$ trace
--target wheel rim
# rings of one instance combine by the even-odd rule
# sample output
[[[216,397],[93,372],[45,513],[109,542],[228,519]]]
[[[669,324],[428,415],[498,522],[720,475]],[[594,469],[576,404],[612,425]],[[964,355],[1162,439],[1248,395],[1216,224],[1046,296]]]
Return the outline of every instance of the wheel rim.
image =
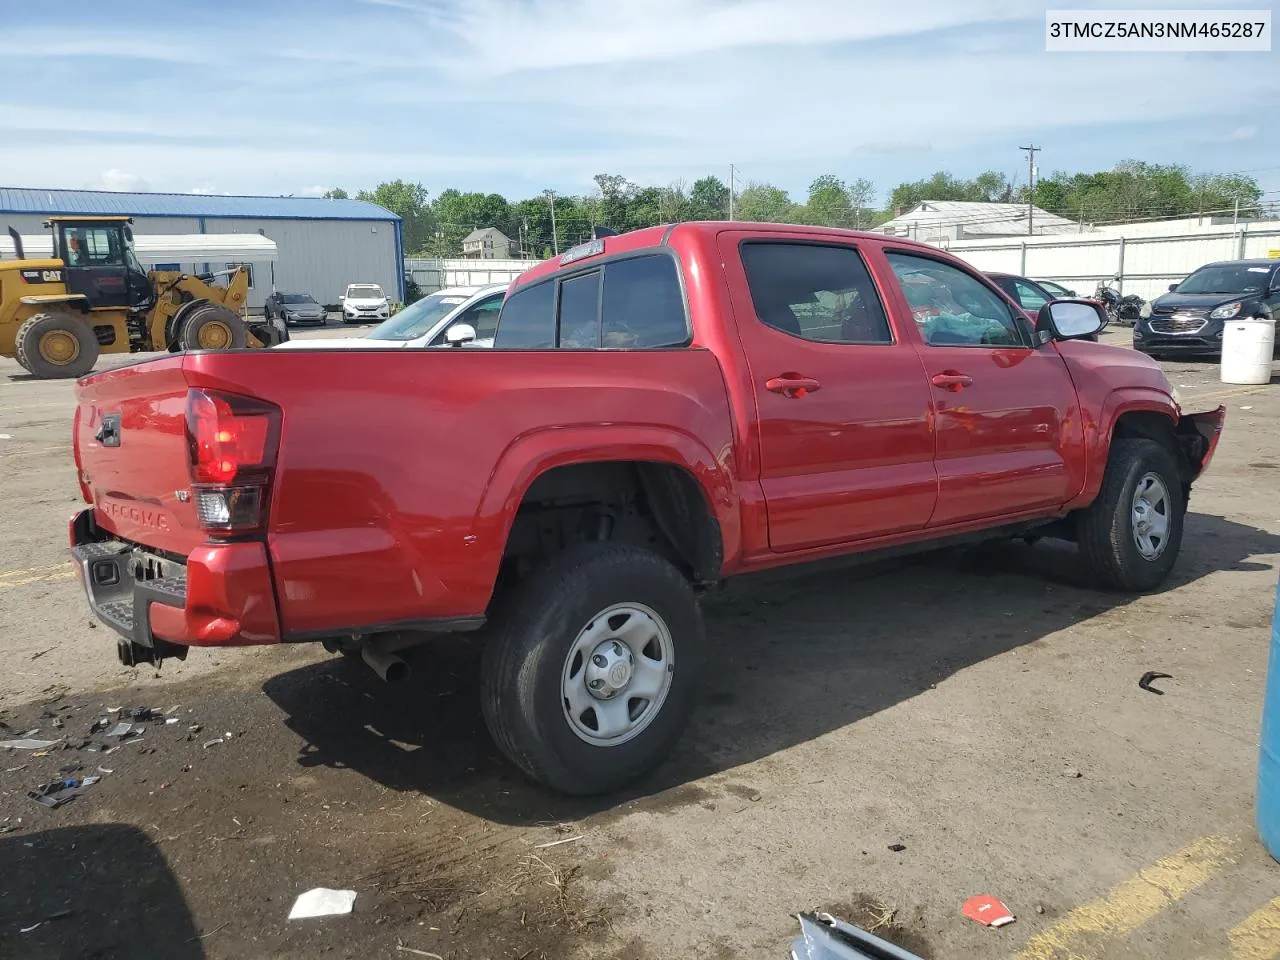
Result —
[[[562,675],[562,701],[568,723],[576,735],[591,745],[610,747],[625,743],[642,733],[656,718],[670,690],[674,670],[673,643],[669,629],[658,613],[641,603],[617,603],[601,611],[580,631],[567,654]]]
[[[233,341],[231,329],[225,322],[218,320],[206,322],[197,332],[197,341],[200,349],[220,349],[229,346]]]
[[[1138,480],[1132,500],[1132,531],[1135,544],[1141,556],[1149,561],[1159,558],[1166,548],[1171,521],[1170,500],[1164,481],[1155,473],[1147,473]]]
[[[66,331],[56,330],[45,333],[39,342],[39,352],[42,358],[47,362],[58,365],[65,365],[74,361],[80,353],[80,347],[78,339],[72,334]]]

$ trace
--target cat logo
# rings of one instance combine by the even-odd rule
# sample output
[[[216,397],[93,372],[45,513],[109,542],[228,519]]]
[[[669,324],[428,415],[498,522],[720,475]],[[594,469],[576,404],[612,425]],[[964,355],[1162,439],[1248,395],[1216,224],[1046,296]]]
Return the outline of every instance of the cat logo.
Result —
[[[61,269],[47,269],[41,270],[30,269],[21,271],[21,277],[24,282],[29,283],[61,283],[63,280],[63,273]]]

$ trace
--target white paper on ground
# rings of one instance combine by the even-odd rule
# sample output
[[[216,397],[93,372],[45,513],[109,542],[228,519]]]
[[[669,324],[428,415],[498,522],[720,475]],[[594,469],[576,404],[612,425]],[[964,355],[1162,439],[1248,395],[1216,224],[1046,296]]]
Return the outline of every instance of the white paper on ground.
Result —
[[[56,745],[59,741],[53,741],[36,739],[28,737],[0,742],[0,748],[31,750],[35,750],[44,749]]]
[[[289,920],[350,913],[357,895],[356,891],[316,888],[298,895],[288,917]]]

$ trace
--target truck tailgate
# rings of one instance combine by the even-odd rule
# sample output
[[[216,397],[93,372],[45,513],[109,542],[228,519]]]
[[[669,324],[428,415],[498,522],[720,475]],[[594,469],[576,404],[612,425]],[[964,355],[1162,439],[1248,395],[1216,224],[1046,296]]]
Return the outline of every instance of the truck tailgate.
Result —
[[[123,367],[86,378],[77,384],[77,409],[74,441],[82,482],[91,495],[96,525],[120,538],[158,550],[185,556],[205,540],[190,495],[189,458],[185,428],[187,385],[183,371],[184,357],[176,356]]]

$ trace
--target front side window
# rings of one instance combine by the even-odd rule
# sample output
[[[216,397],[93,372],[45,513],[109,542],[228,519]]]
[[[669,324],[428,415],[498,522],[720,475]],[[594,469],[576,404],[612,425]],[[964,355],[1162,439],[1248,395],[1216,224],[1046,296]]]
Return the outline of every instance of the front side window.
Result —
[[[767,326],[794,337],[822,343],[889,344],[893,339],[884,310],[861,255],[852,247],[794,243],[746,242],[742,247],[742,260],[757,318]]]
[[[556,285],[554,281],[546,281],[517,290],[506,298],[500,313],[494,343],[494,349],[546,349],[555,347],[556,331],[556,320],[554,312],[554,297]]]
[[[1026,345],[1019,327],[1005,302],[977,278],[953,266],[925,257],[889,251],[886,256],[900,283],[924,342],[931,345],[991,346],[1007,347]]]
[[[65,227],[64,233],[68,264],[72,267],[126,266],[123,246],[118,228],[106,227]]]
[[[500,292],[473,305],[457,317],[450,325],[465,324],[471,325],[476,332],[476,340],[492,339],[495,335],[497,324],[504,298],[504,292]],[[435,343],[444,343],[445,330],[435,339]]]
[[[1020,280],[1014,280],[1015,298],[1023,309],[1033,314],[1038,313],[1039,309],[1052,298],[1047,292],[1030,283]]]

